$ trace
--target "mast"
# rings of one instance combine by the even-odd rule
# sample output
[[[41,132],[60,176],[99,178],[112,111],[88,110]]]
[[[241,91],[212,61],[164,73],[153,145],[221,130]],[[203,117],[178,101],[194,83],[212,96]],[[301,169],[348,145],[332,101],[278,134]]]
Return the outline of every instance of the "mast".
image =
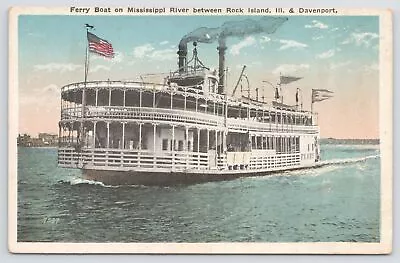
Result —
[[[313,94],[313,89],[312,91],[311,94],[312,92],[311,97],[311,112],[313,115],[313,107],[314,103]]]
[[[85,69],[84,82],[86,86],[88,72],[89,68],[89,43],[87,39],[86,51],[85,65]],[[87,35],[89,31],[89,29],[86,25],[86,39],[87,37]]]
[[[239,86],[239,85],[244,73],[245,68],[246,70],[246,65],[244,65],[241,72],[237,82],[232,93],[232,96],[234,96],[238,86]]]
[[[84,77],[84,86],[82,91],[82,95],[81,118],[80,129],[79,133],[80,143],[79,147],[81,148],[83,146],[84,138],[84,122],[85,114],[86,94],[86,89],[87,79],[89,68],[89,42],[87,39],[86,50],[85,58]],[[90,27],[91,29],[94,27],[87,24],[85,24],[86,30],[86,40]]]

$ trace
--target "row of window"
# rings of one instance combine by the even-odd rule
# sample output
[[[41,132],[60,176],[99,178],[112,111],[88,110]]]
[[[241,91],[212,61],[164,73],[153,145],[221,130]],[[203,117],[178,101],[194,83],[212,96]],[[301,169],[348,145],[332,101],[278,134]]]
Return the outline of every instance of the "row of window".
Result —
[[[252,136],[251,139],[251,143],[252,149],[269,150],[276,150],[276,152],[281,153],[289,153],[296,152],[300,150],[300,137],[272,137],[268,136],[266,137],[256,136]]]
[[[165,151],[184,151],[184,141],[182,140],[178,140],[167,139],[163,139],[162,142],[162,150]],[[191,149],[191,141],[188,141],[187,150],[188,151],[192,150]]]
[[[301,160],[313,159],[314,157],[314,153],[310,153],[306,154],[301,154]]]

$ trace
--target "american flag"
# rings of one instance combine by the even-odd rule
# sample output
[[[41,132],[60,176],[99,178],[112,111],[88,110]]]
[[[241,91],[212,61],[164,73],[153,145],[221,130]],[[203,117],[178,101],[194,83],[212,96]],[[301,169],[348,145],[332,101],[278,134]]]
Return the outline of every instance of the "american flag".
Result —
[[[87,32],[88,43],[89,47],[89,51],[105,57],[112,58],[114,57],[114,51],[112,46],[109,42],[105,40],[100,38],[94,34],[89,32]]]

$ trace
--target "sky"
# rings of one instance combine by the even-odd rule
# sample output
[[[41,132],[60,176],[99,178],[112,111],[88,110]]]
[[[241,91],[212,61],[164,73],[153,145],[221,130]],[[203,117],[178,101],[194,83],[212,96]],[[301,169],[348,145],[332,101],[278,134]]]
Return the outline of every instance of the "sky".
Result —
[[[272,86],[264,82],[277,83],[280,75],[301,77],[302,79],[282,87],[283,103],[294,104],[296,89],[302,89],[304,109],[310,109],[311,89],[328,89],[334,92],[334,98],[314,104],[314,109],[318,114],[321,137],[346,138],[379,138],[379,17],[372,16],[290,16],[288,20],[272,34],[263,33],[242,37],[232,37],[227,40],[226,66],[228,67],[228,94],[232,91],[243,65],[247,66],[246,73],[250,81],[250,86],[253,91],[258,87],[264,96],[272,99],[274,92]],[[35,136],[40,132],[57,133],[60,116],[60,88],[70,83],[83,81],[86,46],[86,30],[83,24],[88,23],[96,27],[93,33],[113,44],[116,55],[114,59],[107,59],[91,54],[88,80],[140,80],[140,76],[149,73],[168,73],[177,69],[177,47],[180,40],[184,35],[200,27],[217,27],[228,21],[242,20],[246,18],[258,19],[258,17],[230,16],[78,16],[53,15],[21,15],[18,22],[19,82],[19,133],[26,133]],[[205,44],[201,42],[198,46],[199,59],[208,67],[218,69],[217,43]],[[188,57],[191,57],[192,45],[188,44]]]

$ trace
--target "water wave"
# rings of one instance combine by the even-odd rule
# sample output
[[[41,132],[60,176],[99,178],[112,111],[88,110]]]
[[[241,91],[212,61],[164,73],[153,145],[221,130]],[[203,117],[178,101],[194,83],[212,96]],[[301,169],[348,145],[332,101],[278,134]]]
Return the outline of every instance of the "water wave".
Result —
[[[70,178],[72,179],[61,180],[58,182],[62,184],[77,185],[91,185],[104,187],[109,188],[115,188],[128,187],[141,188],[145,188],[148,186],[140,185],[109,185],[99,181],[91,180],[80,178]]]
[[[340,159],[336,159],[326,160],[322,161],[317,164],[318,167],[322,166],[331,165],[336,165],[354,163],[363,162],[369,159],[376,159],[380,157],[380,154],[375,154],[377,155],[373,155],[361,157],[346,158]]]
[[[303,168],[298,170],[284,171],[279,174],[269,175],[272,176],[287,176],[300,175],[315,176],[338,169],[342,169],[344,164],[350,164],[364,162],[369,159],[375,159],[381,156],[377,154],[375,155],[360,157],[352,158],[334,159],[322,161],[315,166]],[[152,186],[136,185],[108,185],[103,183],[103,182],[74,177],[74,178],[59,181],[59,183],[65,184],[76,185],[91,185],[104,187],[109,188],[134,187],[135,188],[147,188]],[[168,188],[168,186],[153,186],[158,187]],[[317,173],[313,172],[315,171],[320,171]],[[320,172],[322,168],[323,172]],[[306,171],[306,173],[303,172]]]
[[[67,179],[58,181],[58,183],[62,184],[77,185],[94,185],[104,187],[115,187],[111,185],[107,185],[102,182],[99,181],[89,180],[81,178],[69,178],[71,179]]]
[[[319,162],[316,166],[312,166],[308,168],[301,168],[296,170],[292,170],[282,171],[282,173],[268,175],[268,177],[280,176],[284,177],[301,176],[317,176],[340,169],[344,169],[346,167],[345,165],[365,162],[366,160],[379,158],[380,156],[378,153],[377,155],[373,155],[361,157],[345,158],[339,159],[335,159],[327,160]],[[364,167],[359,167],[360,170],[364,170]],[[256,178],[257,176],[253,177]]]

